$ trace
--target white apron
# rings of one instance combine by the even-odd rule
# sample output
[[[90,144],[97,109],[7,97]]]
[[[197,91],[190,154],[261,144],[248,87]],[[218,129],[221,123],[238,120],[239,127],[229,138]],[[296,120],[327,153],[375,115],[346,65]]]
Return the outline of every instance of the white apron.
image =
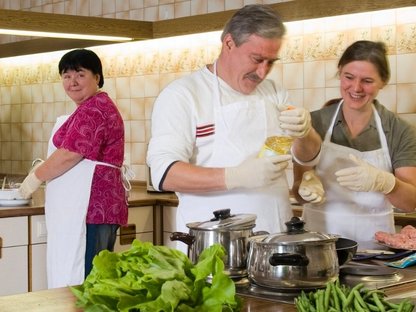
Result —
[[[381,192],[359,192],[351,191],[344,187],[340,186],[336,180],[335,171],[356,165],[349,158],[349,154],[353,154],[365,160],[379,169],[392,172],[392,168],[386,138],[383,132],[381,120],[373,105],[373,112],[381,144],[381,148],[373,151],[361,152],[349,147],[342,146],[331,142],[332,131],[339,111],[342,106],[341,100],[335,113],[322,145],[321,159],[315,170],[322,181],[326,196],[326,202],[321,205],[305,204],[303,216],[306,226],[310,230],[341,235],[359,242],[359,250],[381,247],[374,242],[374,232],[380,231],[394,232],[394,223],[392,206]]]
[[[232,214],[241,213],[257,214],[256,229],[274,233],[286,230],[284,223],[290,220],[292,213],[289,200],[289,194],[287,181],[284,174],[273,184],[263,188],[235,190],[224,192],[201,193],[199,194],[177,193],[179,200],[176,218],[177,231],[188,232],[187,223],[199,221],[206,221],[214,217],[212,211],[229,208]],[[267,133],[266,110],[263,101],[249,99],[242,102],[236,102],[225,106],[221,106],[221,101],[219,81],[216,72],[216,64],[214,63],[213,99],[215,130],[213,152],[209,160],[201,165],[205,167],[229,167],[238,165],[247,158],[257,154],[260,150],[259,143],[265,141]],[[176,247],[186,253],[187,246],[179,241]]]
[[[47,270],[48,288],[55,288],[81,284],[84,280],[86,240],[86,216],[89,202],[94,169],[97,164],[115,167],[109,164],[84,159],[75,166],[60,176],[52,180],[47,182],[45,197],[45,216],[48,235],[47,242]],[[56,149],[52,139],[55,133],[62,125],[66,121],[69,116],[60,116],[57,120],[52,132],[48,147],[48,158]]]

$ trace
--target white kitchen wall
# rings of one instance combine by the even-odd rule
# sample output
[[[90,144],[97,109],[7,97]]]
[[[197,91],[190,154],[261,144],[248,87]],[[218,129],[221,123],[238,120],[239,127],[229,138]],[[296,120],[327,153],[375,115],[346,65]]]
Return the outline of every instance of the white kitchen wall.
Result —
[[[288,34],[280,55],[281,60],[274,68],[269,77],[282,83],[289,91],[294,102],[311,110],[317,109],[327,100],[339,96],[336,75],[337,59],[348,44],[359,39],[382,40],[389,48],[389,58],[393,76],[378,98],[387,107],[411,123],[416,124],[416,24],[416,7],[411,7],[286,23]],[[90,48],[98,53],[103,62],[105,79],[104,88],[116,102],[124,118],[126,130],[126,160],[135,171],[137,180],[145,181],[145,160],[146,148],[150,135],[150,118],[154,100],[162,88],[173,79],[189,73],[214,60],[218,54],[220,46],[219,32],[104,46]],[[10,174],[25,174],[34,158],[45,157],[50,131],[57,116],[70,112],[76,107],[66,96],[62,88],[57,70],[57,64],[64,51],[0,59],[0,172]],[[232,5],[240,6],[257,1],[192,1],[137,1],[131,0],[129,10],[140,10],[146,8],[187,3],[195,8],[197,4],[207,10],[217,5],[227,9]],[[49,5],[54,6],[64,2],[64,6],[85,7],[85,2],[81,1],[20,1],[21,5],[29,3],[39,3],[39,8]],[[95,7],[91,10],[91,2],[87,1],[90,12],[113,14],[106,7],[111,1],[92,1],[102,4],[101,12]],[[117,5],[116,9],[121,12],[128,7]],[[14,1],[0,1],[11,6]]]

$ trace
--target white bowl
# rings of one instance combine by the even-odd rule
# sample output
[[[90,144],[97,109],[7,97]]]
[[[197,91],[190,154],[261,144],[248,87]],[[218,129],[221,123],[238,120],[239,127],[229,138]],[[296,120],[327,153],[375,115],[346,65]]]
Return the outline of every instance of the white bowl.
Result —
[[[23,198],[16,187],[12,189],[0,189],[0,200],[19,200],[23,199]]]

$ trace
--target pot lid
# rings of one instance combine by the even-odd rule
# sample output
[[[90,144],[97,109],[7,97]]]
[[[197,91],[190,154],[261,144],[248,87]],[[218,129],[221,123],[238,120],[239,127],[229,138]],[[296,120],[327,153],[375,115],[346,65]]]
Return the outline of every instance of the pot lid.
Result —
[[[317,232],[308,231],[304,229],[305,222],[301,220],[297,217],[293,217],[291,220],[285,223],[287,227],[287,232],[272,234],[265,236],[262,240],[262,242],[268,243],[291,244],[296,243],[309,244],[329,242],[338,240],[336,236]]]
[[[255,221],[257,217],[255,214],[231,214],[231,209],[223,209],[221,210],[217,210],[213,212],[214,218],[207,221],[199,222],[194,222],[186,224],[187,227],[191,229],[202,230],[235,230],[250,229],[255,227]]]

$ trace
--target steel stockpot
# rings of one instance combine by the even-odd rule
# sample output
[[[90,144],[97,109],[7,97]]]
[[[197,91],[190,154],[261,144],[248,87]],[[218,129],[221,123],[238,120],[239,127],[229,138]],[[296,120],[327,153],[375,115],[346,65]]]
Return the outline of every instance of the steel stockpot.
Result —
[[[247,267],[248,241],[249,237],[253,236],[253,229],[255,226],[256,214],[231,214],[230,209],[218,210],[213,212],[214,218],[207,221],[188,223],[189,233],[177,232],[172,233],[170,239],[182,241],[188,245],[188,255],[192,262],[196,262],[204,249],[216,243],[222,244],[226,252],[226,259],[224,259],[225,271],[232,277],[238,278],[247,276]]]
[[[287,232],[267,235],[254,236],[250,239],[248,261],[248,279],[258,285],[278,289],[299,289],[324,287],[327,282],[335,281],[338,276],[339,271],[339,267],[335,243],[338,237],[316,232],[310,232],[304,229],[304,222],[297,217],[293,217],[289,222],[286,222]]]

